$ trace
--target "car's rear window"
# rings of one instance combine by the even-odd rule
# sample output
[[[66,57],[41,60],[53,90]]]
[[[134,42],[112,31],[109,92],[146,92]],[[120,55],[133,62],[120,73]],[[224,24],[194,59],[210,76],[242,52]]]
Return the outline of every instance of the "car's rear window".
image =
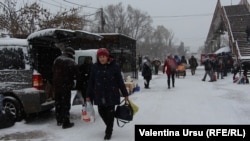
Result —
[[[83,64],[86,58],[91,58],[92,61],[94,59],[90,56],[79,56],[78,58],[78,62],[76,62],[80,65]]]
[[[21,69],[30,69],[28,59],[27,51],[27,47],[15,45],[8,46],[4,45],[0,45],[0,70],[4,70]]]

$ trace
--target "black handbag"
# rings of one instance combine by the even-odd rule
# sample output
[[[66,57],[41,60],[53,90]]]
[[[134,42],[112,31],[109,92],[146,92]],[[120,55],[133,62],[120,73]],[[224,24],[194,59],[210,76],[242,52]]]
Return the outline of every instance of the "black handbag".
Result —
[[[115,112],[115,116],[117,120],[117,124],[119,127],[123,127],[126,123],[128,123],[133,120],[133,110],[129,102],[129,101],[122,100],[120,104],[120,105],[117,106]],[[121,126],[120,122],[124,123]]]

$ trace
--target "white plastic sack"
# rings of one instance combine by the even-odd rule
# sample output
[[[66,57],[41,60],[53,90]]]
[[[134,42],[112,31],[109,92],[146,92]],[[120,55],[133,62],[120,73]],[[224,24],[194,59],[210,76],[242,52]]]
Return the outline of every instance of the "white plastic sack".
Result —
[[[83,121],[88,122],[94,122],[95,120],[95,113],[94,108],[91,102],[87,101],[89,102],[86,102],[84,107],[83,108],[82,112],[82,116],[81,116]]]
[[[74,95],[72,105],[83,105],[84,103],[84,99],[83,99],[81,91],[77,90],[75,96]]]

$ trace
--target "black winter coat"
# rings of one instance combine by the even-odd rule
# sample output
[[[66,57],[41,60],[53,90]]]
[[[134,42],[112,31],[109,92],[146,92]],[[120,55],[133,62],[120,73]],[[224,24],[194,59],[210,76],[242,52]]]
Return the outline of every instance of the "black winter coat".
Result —
[[[93,64],[91,63],[85,63],[79,66],[79,77],[76,85],[76,89],[81,91],[83,95],[84,98],[86,93],[86,92],[89,78],[91,70],[91,68]]]
[[[108,106],[119,105],[120,103],[121,92],[124,97],[128,96],[128,93],[124,83],[119,65],[117,65],[115,61],[112,61],[106,64],[101,64],[98,62],[92,65],[90,76],[87,90],[86,97],[93,98],[93,99],[95,105]]]
[[[64,54],[56,58],[54,62],[53,69],[53,84],[55,87],[60,89],[61,88],[72,89],[73,85],[74,85],[74,81],[79,74],[77,66],[73,58],[69,54],[65,53]]]
[[[189,61],[190,68],[196,68],[198,65],[196,58],[190,58]]]
[[[209,71],[213,69],[213,64],[211,60],[212,59],[206,59],[203,63],[205,67],[205,70]]]
[[[144,78],[145,79],[151,80],[152,78],[152,71],[150,62],[145,62],[143,65],[142,71],[142,75]]]

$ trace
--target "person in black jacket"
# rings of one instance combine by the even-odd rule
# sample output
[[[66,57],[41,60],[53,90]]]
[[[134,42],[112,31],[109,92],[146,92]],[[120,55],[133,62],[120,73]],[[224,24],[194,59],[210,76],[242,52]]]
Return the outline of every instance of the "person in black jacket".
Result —
[[[63,129],[68,128],[74,126],[74,123],[70,122],[70,113],[71,101],[70,103],[71,97],[71,89],[72,89],[74,85],[74,81],[78,75],[78,71],[77,66],[73,58],[75,58],[73,56],[75,53],[74,49],[70,47],[67,47],[62,55],[56,58],[53,65],[53,82],[55,94],[55,108],[57,124],[59,126],[63,125],[62,126]]]
[[[209,82],[212,82],[213,81],[212,76],[213,71],[212,73],[213,65],[211,58],[208,56],[207,55],[203,63],[205,69],[205,73],[203,78],[202,81],[205,81],[206,79],[207,74],[210,78]]]
[[[152,67],[151,63],[148,59],[144,59],[143,62],[142,71],[142,75],[144,79],[144,85],[146,89],[147,89],[151,88],[149,87],[150,81],[152,78]]]
[[[86,94],[86,101],[90,101],[91,99],[89,98],[93,98],[93,103],[98,106],[98,112],[104,122],[106,126],[104,139],[107,140],[111,139],[113,129],[115,114],[115,106],[120,104],[120,100],[121,94],[124,98],[125,97],[126,102],[128,99],[128,92],[125,86],[122,76],[120,66],[113,60],[110,57],[108,50],[105,48],[99,48],[97,52],[98,61],[92,65],[90,76]]]
[[[92,57],[86,57],[84,60],[83,64],[79,65],[79,78],[76,85],[76,89],[81,92],[82,96],[84,100],[86,99],[86,94],[88,82],[91,70],[92,64],[93,66]],[[84,104],[86,101],[84,101],[83,105],[84,107]],[[91,102],[93,103],[92,99]]]
[[[192,55],[190,59],[189,58],[189,63],[191,71],[191,74],[194,75],[197,67],[198,65],[197,59]]]

